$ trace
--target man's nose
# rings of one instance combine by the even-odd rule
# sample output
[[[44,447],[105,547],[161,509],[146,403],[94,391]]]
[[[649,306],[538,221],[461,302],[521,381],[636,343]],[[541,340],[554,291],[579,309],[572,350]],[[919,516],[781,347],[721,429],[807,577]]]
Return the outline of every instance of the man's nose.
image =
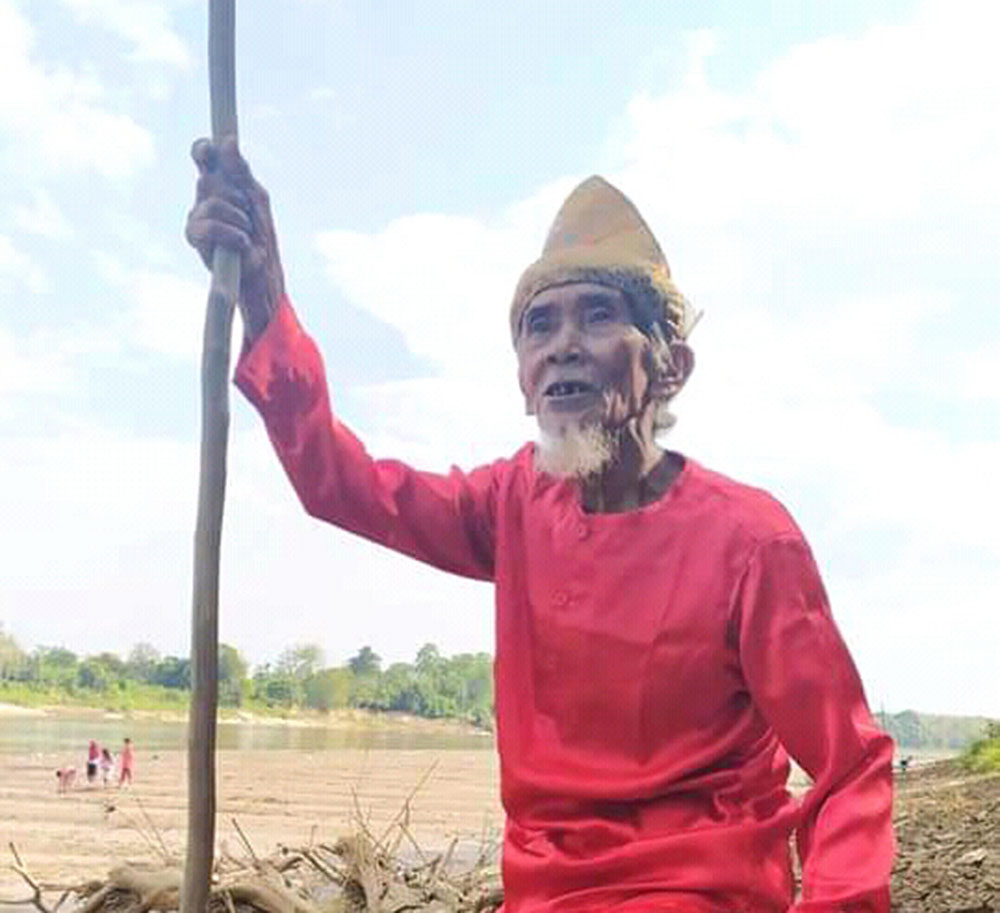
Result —
[[[557,364],[570,364],[582,360],[582,341],[577,327],[571,322],[565,322],[553,337],[548,354],[548,360]]]

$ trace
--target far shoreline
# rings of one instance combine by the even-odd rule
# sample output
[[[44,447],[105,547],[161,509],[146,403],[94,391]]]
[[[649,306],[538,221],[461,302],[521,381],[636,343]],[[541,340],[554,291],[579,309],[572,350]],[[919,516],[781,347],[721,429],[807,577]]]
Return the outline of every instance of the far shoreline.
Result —
[[[219,708],[217,724],[221,726],[270,726],[337,730],[372,729],[402,729],[418,732],[476,734],[492,738],[492,732],[466,721],[452,718],[428,718],[402,713],[351,708],[332,710],[327,713],[300,710],[262,713],[236,708]],[[23,718],[124,720],[187,724],[188,712],[175,709],[151,709],[113,710],[97,707],[67,704],[28,706],[0,701],[0,719]]]

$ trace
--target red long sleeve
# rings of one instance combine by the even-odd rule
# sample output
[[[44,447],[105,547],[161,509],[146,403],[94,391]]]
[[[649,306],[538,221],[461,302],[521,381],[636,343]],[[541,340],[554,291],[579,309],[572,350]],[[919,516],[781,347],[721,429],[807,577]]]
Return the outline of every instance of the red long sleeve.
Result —
[[[238,363],[235,382],[263,416],[274,447],[305,509],[313,516],[450,572],[478,579],[493,578],[493,524],[494,472],[488,466],[466,475],[456,468],[447,476],[415,471],[395,460],[372,460],[359,440],[332,415],[322,359],[312,340],[302,330],[286,299],[260,338]]]
[[[440,475],[418,472],[398,462],[374,460],[330,411],[321,358],[286,303],[237,367],[237,382],[263,416],[276,449],[307,511],[330,522],[451,572],[494,580],[496,587],[496,704],[502,799],[507,814],[503,858],[506,913],[621,911],[787,913],[793,903],[789,840],[795,830],[804,866],[804,896],[795,913],[886,913],[892,856],[890,740],[874,727],[852,659],[834,625],[814,562],[797,526],[774,498],[685,460],[680,474],[660,501],[622,514],[585,514],[575,485],[535,473],[531,446],[486,468]],[[815,784],[801,803],[787,791],[788,752],[812,775]]]
[[[784,535],[759,544],[751,557],[738,594],[741,663],[752,697],[786,749],[814,781],[804,800],[796,838],[803,870],[803,901],[794,908],[802,913],[828,913],[832,911],[889,911],[888,880],[894,853],[891,822],[892,740],[876,727],[866,704],[860,679],[830,613],[826,595],[808,547],[800,537]]]

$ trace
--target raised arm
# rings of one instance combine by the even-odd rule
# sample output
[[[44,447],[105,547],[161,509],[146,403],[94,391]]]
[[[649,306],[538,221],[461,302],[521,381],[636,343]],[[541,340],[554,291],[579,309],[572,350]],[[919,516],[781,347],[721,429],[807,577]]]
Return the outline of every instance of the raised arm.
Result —
[[[797,843],[803,870],[802,900],[792,908],[797,913],[889,913],[889,883],[895,848],[891,819],[893,745],[891,739],[874,725],[857,671],[832,618],[824,589],[809,549],[800,537],[788,534],[760,544],[749,561],[735,604],[739,623],[742,670],[752,698],[790,754],[812,778],[813,786],[803,799]]]
[[[495,494],[501,464],[466,474],[455,470],[447,476],[418,472],[396,461],[374,461],[354,435],[332,415],[322,359],[312,341],[300,327],[285,294],[277,237],[266,190],[256,181],[233,139],[215,145],[207,140],[197,140],[191,152],[199,171],[195,203],[187,219],[186,236],[208,266],[217,243],[240,251],[242,272],[239,304],[245,331],[243,354],[237,366],[236,383],[261,413],[280,459],[305,508],[314,515],[374,541],[454,573],[486,580],[493,575],[493,526]]]
[[[455,469],[448,475],[420,472],[398,461],[372,459],[358,439],[332,415],[322,359],[312,339],[302,330],[287,299],[282,299],[276,314],[260,338],[245,350],[237,366],[236,383],[263,416],[273,445],[303,505],[310,514],[383,545],[459,575],[492,580],[496,494],[504,462],[465,473]]]

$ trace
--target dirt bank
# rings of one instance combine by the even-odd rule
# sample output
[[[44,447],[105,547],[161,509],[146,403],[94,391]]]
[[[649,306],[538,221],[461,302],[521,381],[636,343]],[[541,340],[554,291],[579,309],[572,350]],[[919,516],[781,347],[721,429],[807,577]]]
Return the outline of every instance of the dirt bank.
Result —
[[[1000,910],[1000,774],[969,776],[953,760],[934,764],[898,778],[895,815],[899,853],[893,880],[893,909],[901,911],[939,911],[977,913]]]

